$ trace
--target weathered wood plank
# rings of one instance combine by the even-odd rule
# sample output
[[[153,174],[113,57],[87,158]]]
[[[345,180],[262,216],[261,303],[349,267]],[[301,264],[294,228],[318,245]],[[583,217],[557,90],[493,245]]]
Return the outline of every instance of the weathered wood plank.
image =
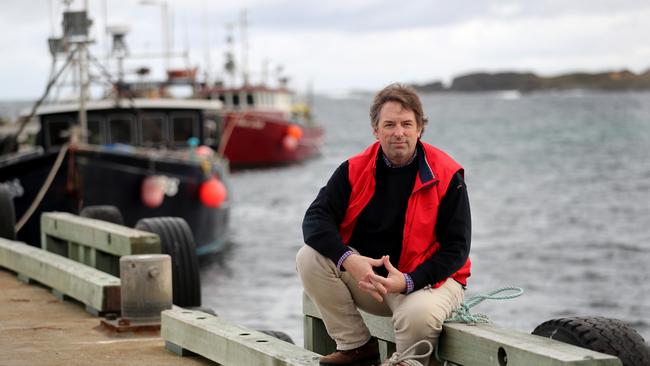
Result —
[[[440,346],[440,357],[456,363],[466,365],[502,365],[504,358],[508,364],[517,365],[584,365],[621,366],[619,358],[535,335],[498,327],[492,324],[467,325],[467,324],[452,323],[444,325]]]
[[[481,365],[489,366],[516,365],[557,366],[566,365],[620,366],[622,362],[618,358],[571,345],[550,339],[508,329],[501,328],[491,324],[470,325],[455,323],[445,323],[441,337],[439,353],[441,358],[448,361],[466,366]],[[394,343],[395,339],[390,318],[373,315],[360,311],[372,335],[380,339]],[[303,295],[303,313],[312,323],[321,318],[317,308],[307,295]],[[318,339],[328,335],[316,334],[307,334],[312,331],[322,331],[323,329],[311,323],[309,329],[305,326],[305,339]],[[309,349],[307,343],[305,347]]]
[[[361,314],[372,335],[376,338],[394,343],[395,339],[394,332],[390,318],[378,316],[361,311]],[[322,317],[316,306],[307,295],[303,293],[303,314],[316,318],[321,319]]]
[[[4,267],[20,274],[24,277],[37,281],[59,292],[77,300],[92,308],[102,312],[119,311],[120,307],[120,279],[85,265],[63,257],[23,243],[0,238],[0,266]]]
[[[271,365],[276,366],[293,365],[316,366],[320,355],[257,331],[249,329],[243,326],[231,323],[221,318],[205,313],[175,307],[171,310],[162,311],[161,328],[161,337],[166,341],[185,350],[188,350],[223,365]]]
[[[304,334],[304,341],[303,346],[307,349],[322,355],[325,355],[334,352],[336,349],[336,344],[328,334],[322,320],[316,317],[306,315],[303,320]]]
[[[126,255],[160,253],[160,241],[158,235],[107,222],[78,216],[69,213],[59,212],[48,212],[41,215],[41,230],[43,237],[42,247],[47,245],[46,236],[51,236],[57,239],[93,248],[119,257]]]

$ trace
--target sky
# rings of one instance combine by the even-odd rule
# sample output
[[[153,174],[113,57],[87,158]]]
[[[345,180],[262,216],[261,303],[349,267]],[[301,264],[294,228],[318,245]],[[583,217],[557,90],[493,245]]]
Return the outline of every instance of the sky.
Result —
[[[247,15],[248,67],[252,82],[260,82],[264,63],[271,81],[280,65],[284,76],[290,77],[290,86],[302,93],[311,87],[316,93],[340,94],[353,90],[373,91],[391,82],[425,83],[435,81],[451,82],[454,76],[475,72],[520,71],[548,75],[577,71],[596,72],[625,69],[640,73],[650,68],[650,4],[647,0],[591,1],[561,0],[460,0],[456,1],[424,0],[397,1],[343,0],[314,1],[308,0],[251,0],[229,1],[203,0],[86,0],[93,23],[91,35],[95,41],[91,53],[101,59],[110,51],[104,25],[126,25],[130,29],[126,39],[131,55],[161,53],[163,49],[163,19],[168,19],[174,52],[187,51],[187,58],[177,57],[169,61],[172,67],[196,66],[212,80],[223,78],[224,53],[228,48],[226,41],[226,24],[238,24],[244,9]],[[60,0],[3,0],[0,15],[0,100],[37,99],[44,90],[50,70],[51,61],[46,41],[48,37],[61,35],[61,15],[64,5]],[[133,58],[126,63],[127,72],[145,66],[152,69],[151,78],[162,78],[163,59]],[[234,34],[236,62],[241,60],[241,34],[237,28]],[[78,10],[84,6],[84,0],[71,3],[71,9]],[[107,67],[114,70],[114,62]]]

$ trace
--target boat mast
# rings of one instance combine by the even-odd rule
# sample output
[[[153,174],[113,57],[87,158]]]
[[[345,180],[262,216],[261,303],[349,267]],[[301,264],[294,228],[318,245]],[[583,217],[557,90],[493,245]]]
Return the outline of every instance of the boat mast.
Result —
[[[225,54],[225,59],[224,68],[226,73],[229,77],[229,84],[234,87],[235,83],[235,78],[236,66],[234,56],[234,46],[233,25],[229,23],[226,26],[226,40],[227,48]]]
[[[87,143],[87,122],[86,103],[88,99],[88,89],[89,85],[88,64],[89,59],[88,54],[88,46],[92,41],[89,36],[89,29],[92,22],[87,16],[87,1],[84,2],[84,9],[80,11],[69,11],[71,0],[65,1],[68,8],[63,15],[63,34],[64,44],[75,46],[76,50],[76,61],[78,66],[79,102],[79,120],[81,132],[81,142]]]
[[[247,26],[247,12],[245,8],[241,12],[240,24],[241,36],[241,63],[242,79],[244,85],[249,85],[248,55],[248,49]]]

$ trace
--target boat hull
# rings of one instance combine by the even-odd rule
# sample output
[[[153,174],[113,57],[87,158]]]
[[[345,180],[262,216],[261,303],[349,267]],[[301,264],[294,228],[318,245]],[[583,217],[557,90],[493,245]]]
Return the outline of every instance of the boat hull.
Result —
[[[201,255],[218,252],[224,248],[227,238],[230,206],[228,198],[217,208],[205,207],[199,198],[199,188],[207,176],[199,162],[179,159],[170,159],[152,155],[100,148],[69,150],[52,184],[38,208],[17,235],[18,239],[35,246],[40,246],[40,213],[51,211],[61,211],[78,213],[82,207],[94,205],[114,205],[122,212],[125,226],[134,227],[139,219],[151,217],[168,216],[182,217],[190,225],[197,247],[197,254]],[[0,167],[1,179],[0,183],[20,188],[22,195],[13,197],[17,219],[21,217],[32,203],[52,166],[57,154],[49,153],[32,156]],[[146,207],[141,197],[143,179],[154,175],[164,177],[175,184],[175,194],[165,194],[162,204],[155,208]],[[220,178],[227,185],[226,173],[219,171]]]
[[[320,126],[308,126],[295,124],[283,118],[281,113],[265,112],[227,112],[224,116],[223,139],[221,143],[225,146],[223,152],[230,162],[231,167],[236,169],[252,167],[258,167],[293,164],[318,156],[324,139],[324,129]],[[290,128],[297,125],[301,132],[299,136],[291,135]]]

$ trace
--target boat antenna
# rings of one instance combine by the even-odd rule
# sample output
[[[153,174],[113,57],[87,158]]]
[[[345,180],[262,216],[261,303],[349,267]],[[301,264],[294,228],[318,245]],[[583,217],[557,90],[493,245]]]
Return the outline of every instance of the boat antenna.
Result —
[[[248,56],[248,49],[247,26],[248,28],[247,19],[247,13],[246,9],[242,9],[240,19],[241,41],[241,67],[243,82],[245,86],[249,84]]]
[[[86,104],[88,97],[89,78],[88,71],[88,46],[92,41],[89,36],[89,29],[92,22],[87,16],[86,9],[79,11],[66,11],[63,18],[64,38],[65,43],[76,46],[77,60],[79,76],[79,121],[81,129],[81,142],[87,143],[87,121]]]
[[[235,77],[236,66],[234,58],[234,39],[233,30],[234,26],[229,23],[226,26],[226,38],[227,48],[225,54],[225,59],[224,68],[227,74],[229,75],[231,84],[234,85]]]
[[[202,22],[204,38],[205,56],[205,71],[204,82],[206,86],[210,85],[212,83],[211,76],[212,68],[211,64],[210,41],[210,29],[208,21],[208,15],[207,0],[203,0],[202,3],[203,12],[202,17]]]
[[[124,60],[129,54],[128,48],[126,44],[125,37],[129,30],[127,26],[111,26],[106,28],[111,35],[113,40],[112,45],[111,55],[115,57],[117,61],[117,66],[118,74],[117,72],[118,94],[121,89],[123,84],[124,78]]]

